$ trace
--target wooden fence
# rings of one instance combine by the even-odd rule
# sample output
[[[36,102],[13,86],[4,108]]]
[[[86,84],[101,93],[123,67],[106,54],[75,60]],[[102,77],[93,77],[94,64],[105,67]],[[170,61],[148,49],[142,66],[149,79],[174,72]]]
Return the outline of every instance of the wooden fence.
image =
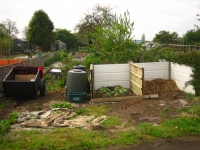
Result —
[[[144,83],[144,68],[133,63],[130,63],[130,88],[135,94],[139,95],[143,95]]]
[[[18,63],[12,64],[5,66],[1,66],[0,69],[0,90],[3,90],[3,84],[2,86],[3,80],[5,77],[14,66],[36,66],[34,67],[40,66],[44,67],[44,62],[49,59],[53,57],[53,56],[57,54],[58,53],[48,53],[40,57],[31,59],[28,59]]]

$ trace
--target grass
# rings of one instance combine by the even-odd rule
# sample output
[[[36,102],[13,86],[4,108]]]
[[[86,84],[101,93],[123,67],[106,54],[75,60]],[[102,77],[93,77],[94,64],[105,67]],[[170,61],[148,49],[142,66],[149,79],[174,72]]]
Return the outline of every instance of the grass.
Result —
[[[30,149],[43,149],[47,150],[60,149],[69,149],[74,150],[81,149],[79,150],[91,149],[95,149],[104,148],[108,146],[114,146],[120,145],[120,146],[137,143],[142,139],[145,140],[161,138],[173,138],[177,137],[186,136],[200,135],[200,118],[194,117],[189,117],[166,120],[158,126],[153,126],[148,123],[143,123],[135,127],[135,131],[134,129],[109,130],[116,126],[120,125],[122,122],[118,118],[114,117],[110,117],[105,121],[101,124],[106,128],[103,130],[88,130],[80,128],[76,128],[72,129],[68,128],[61,128],[52,130],[34,131],[23,131],[11,132],[13,139],[3,138],[0,143],[0,149],[13,149],[17,150]]]

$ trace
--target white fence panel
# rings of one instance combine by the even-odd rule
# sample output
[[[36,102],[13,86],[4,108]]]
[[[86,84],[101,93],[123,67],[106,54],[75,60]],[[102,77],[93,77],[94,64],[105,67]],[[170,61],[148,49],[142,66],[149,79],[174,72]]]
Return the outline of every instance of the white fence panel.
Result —
[[[169,62],[151,62],[147,63],[135,63],[138,65],[144,68],[144,80],[152,80],[157,78],[168,79],[169,79]]]
[[[175,63],[171,63],[171,79],[175,81],[178,88],[181,90],[186,91],[184,92],[195,94],[195,92],[193,88],[194,87],[190,85],[186,87],[185,88],[185,83],[190,80],[192,79],[191,76],[193,74],[192,72],[192,68],[184,65],[180,65]]]
[[[94,65],[94,86],[94,90],[96,90],[102,87],[103,86],[107,87],[108,86],[114,86],[119,85],[126,88],[130,88],[130,79],[129,64],[106,64],[104,65]]]

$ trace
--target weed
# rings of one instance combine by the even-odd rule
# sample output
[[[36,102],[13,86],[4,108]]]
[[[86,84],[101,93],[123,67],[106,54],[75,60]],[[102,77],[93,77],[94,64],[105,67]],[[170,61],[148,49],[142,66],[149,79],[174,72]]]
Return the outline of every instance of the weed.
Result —
[[[160,112],[158,115],[160,116],[158,117],[163,117],[164,115],[164,114]]]
[[[0,109],[4,109],[8,103],[8,100],[6,100],[0,103]]]
[[[195,98],[195,94],[189,93],[187,93],[185,97],[191,100],[194,100]]]
[[[52,108],[65,108],[72,109],[73,108],[70,103],[65,102],[67,101],[63,101],[59,103],[55,103],[50,106]]]
[[[17,120],[17,116],[19,115],[15,112],[13,112],[9,115],[9,119],[5,119],[0,121],[0,136],[3,136],[6,132],[7,134],[7,132],[10,128],[10,126],[11,124],[16,122]]]
[[[7,132],[10,128],[10,120],[9,119],[5,119],[5,120],[0,121],[0,136],[3,136],[6,132],[7,134]]]
[[[169,107],[166,107],[162,110],[167,111],[171,110],[170,109]]]
[[[36,106],[36,110],[41,110],[41,106]]]
[[[79,115],[90,115],[90,113],[89,109],[85,108],[80,108],[82,109],[76,109],[75,112]]]

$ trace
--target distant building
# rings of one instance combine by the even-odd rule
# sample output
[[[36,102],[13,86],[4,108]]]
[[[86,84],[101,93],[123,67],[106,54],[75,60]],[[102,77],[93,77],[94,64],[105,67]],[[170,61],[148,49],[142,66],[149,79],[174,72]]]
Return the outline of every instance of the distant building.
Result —
[[[31,50],[31,44],[27,41],[24,39],[19,39],[21,38],[17,39],[13,39],[13,43],[14,43],[13,49],[11,49],[11,53],[21,53],[25,50]]]
[[[65,50],[66,50],[66,44],[60,40],[57,40],[51,44],[51,51]]]
[[[143,42],[142,40],[133,40],[133,42],[139,44]]]

